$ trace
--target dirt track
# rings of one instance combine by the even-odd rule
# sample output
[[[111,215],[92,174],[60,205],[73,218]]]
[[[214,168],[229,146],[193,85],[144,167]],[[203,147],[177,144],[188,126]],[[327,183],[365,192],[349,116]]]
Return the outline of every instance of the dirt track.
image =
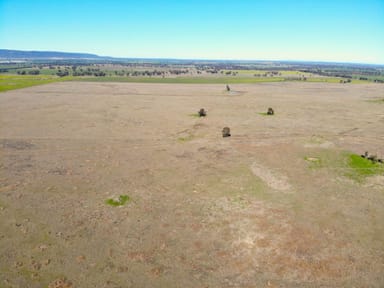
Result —
[[[343,151],[362,153],[367,150],[384,158],[384,104],[369,100],[384,98],[384,85],[356,85],[301,83],[277,83],[250,85],[232,85],[232,92],[228,93],[223,85],[137,84],[65,82],[0,93],[0,256],[0,287],[46,287],[57,278],[65,277],[76,287],[368,287],[384,287],[384,176],[377,176],[360,184],[344,176],[342,164],[335,162],[335,166],[312,169],[304,157],[325,157],[336,160]],[[123,207],[110,207],[104,201],[123,194],[133,199]],[[232,138],[221,138],[221,130],[225,125],[231,128]],[[209,111],[206,119],[193,116],[201,107]],[[263,116],[268,107],[273,107],[277,115]]]

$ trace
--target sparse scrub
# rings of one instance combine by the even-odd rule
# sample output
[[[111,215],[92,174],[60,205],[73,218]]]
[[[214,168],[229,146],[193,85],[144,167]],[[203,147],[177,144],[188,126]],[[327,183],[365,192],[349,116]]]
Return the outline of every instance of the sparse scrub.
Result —
[[[199,117],[205,117],[207,114],[204,108],[201,108],[198,112]]]

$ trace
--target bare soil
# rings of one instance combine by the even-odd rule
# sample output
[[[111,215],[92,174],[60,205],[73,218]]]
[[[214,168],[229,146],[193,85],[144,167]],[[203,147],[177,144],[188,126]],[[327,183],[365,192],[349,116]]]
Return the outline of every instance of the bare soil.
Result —
[[[345,176],[346,166],[338,160],[344,151],[359,153],[369,152],[384,157],[384,106],[374,99],[383,99],[384,85],[351,85],[312,83],[269,83],[250,85],[231,85],[232,91],[228,93],[223,85],[152,84],[63,82],[0,93],[0,287],[268,287],[384,287],[384,175],[378,175],[360,183]],[[127,195],[132,199],[123,206],[115,207],[105,204],[106,199]],[[335,165],[314,168],[308,159],[326,159]],[[230,127],[232,136],[224,139],[220,133],[224,126]],[[194,115],[201,108],[207,109],[207,117],[198,118]],[[271,106],[276,113],[272,116],[261,116]]]

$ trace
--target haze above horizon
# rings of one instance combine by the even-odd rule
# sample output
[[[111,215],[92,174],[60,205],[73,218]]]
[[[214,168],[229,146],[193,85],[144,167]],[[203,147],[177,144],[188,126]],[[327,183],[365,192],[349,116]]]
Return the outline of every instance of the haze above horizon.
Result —
[[[315,1],[306,0],[296,1],[282,0],[270,1],[266,0],[254,1],[248,0],[238,1],[212,0],[178,1],[172,0],[156,1],[152,0],[134,1],[92,1],[88,0],[80,1],[71,0],[63,1],[33,0],[0,0],[0,49],[78,52],[85,52],[105,56],[135,58],[216,59],[239,60],[286,60],[344,62],[384,64],[384,0],[348,1],[344,0],[334,1],[329,0]]]

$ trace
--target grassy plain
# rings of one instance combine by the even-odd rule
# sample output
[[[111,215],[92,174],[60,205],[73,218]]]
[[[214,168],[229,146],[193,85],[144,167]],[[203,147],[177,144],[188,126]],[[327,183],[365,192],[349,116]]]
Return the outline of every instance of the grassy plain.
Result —
[[[66,81],[0,93],[0,264],[1,286],[35,288],[46,287],[56,279],[65,277],[76,287],[275,287],[383,287],[384,244],[384,177],[382,169],[368,167],[372,173],[350,177],[367,166],[352,154],[360,155],[366,151],[383,158],[384,117],[382,104],[374,101],[383,97],[383,86],[379,84],[346,85],[337,83],[274,82],[247,84],[232,84],[230,93],[224,84],[131,83]],[[230,126],[232,136],[224,139],[220,133],[224,126]],[[261,116],[259,112],[267,111],[270,106],[277,112],[273,117]],[[200,108],[207,110],[207,117],[194,117]]]
[[[0,76],[0,92],[28,87],[38,85],[56,82],[67,81],[94,82],[109,82],[146,83],[182,84],[248,84],[257,83],[280,82],[288,82],[297,81],[289,78],[279,77],[252,77],[234,76],[220,77],[207,76],[169,77],[164,78],[158,77],[126,77],[116,76],[94,77],[74,77],[72,76],[60,77],[53,75],[20,75],[4,74]],[[339,83],[340,78],[332,77],[310,77],[305,82]],[[350,83],[361,84],[367,83],[367,81],[357,80],[351,80],[353,81]]]
[[[371,82],[376,79],[381,80],[380,71],[376,72],[377,76],[367,76],[365,80],[359,80],[359,75],[355,74],[355,69],[342,71],[338,74],[334,71],[332,72],[325,72],[321,70],[315,70],[316,66],[310,69],[303,65],[302,69],[297,68],[279,70],[272,64],[267,65],[262,69],[226,69],[227,65],[216,63],[206,64],[163,64],[165,65],[140,63],[110,64],[103,63],[95,64],[90,64],[73,62],[69,62],[65,64],[53,63],[48,64],[38,63],[0,64],[0,92],[5,91],[54,82],[63,81],[117,82],[138,83],[191,84],[247,84],[281,82],[313,82],[340,83],[348,78],[329,76],[319,76],[316,71],[323,75],[343,75],[346,77],[351,77],[351,83],[358,84],[363,84]],[[30,73],[39,73],[39,75],[30,75]],[[269,66],[271,70],[266,70]]]
[[[56,76],[50,75],[8,75],[4,74],[0,76],[0,92],[17,89],[23,88],[50,83],[67,80],[71,80],[71,77],[64,78],[60,78]]]

